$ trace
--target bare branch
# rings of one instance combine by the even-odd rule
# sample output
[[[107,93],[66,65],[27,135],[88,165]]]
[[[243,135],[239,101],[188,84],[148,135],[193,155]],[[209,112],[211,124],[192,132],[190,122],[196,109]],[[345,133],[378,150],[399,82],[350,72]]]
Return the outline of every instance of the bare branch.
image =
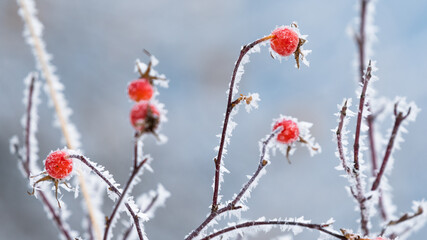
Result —
[[[244,46],[241,50],[240,54],[234,68],[231,80],[229,87],[228,99],[227,104],[221,136],[219,148],[215,163],[215,173],[214,188],[212,204],[211,211],[216,212],[218,209],[218,197],[220,185],[220,169],[222,157],[225,141],[228,124],[233,107],[232,101],[233,94],[233,90],[238,69],[244,56],[255,46],[264,41],[271,39],[274,36],[270,35],[269,36],[259,39],[248,45]]]
[[[336,132],[339,157],[341,161],[343,168],[348,175],[351,176],[353,175],[349,166],[347,166],[347,161],[345,157],[343,145],[342,140],[342,132],[344,124],[345,116],[346,118],[347,104],[348,100],[346,100],[340,112],[340,118],[337,130]]]
[[[384,234],[389,226],[394,226],[417,217],[423,214],[424,209],[420,206],[419,206],[416,212],[411,215],[407,213],[406,213],[399,218],[400,219],[390,221],[382,230],[380,234],[380,236],[384,235]],[[400,236],[400,233],[399,235],[396,236]]]
[[[211,234],[201,239],[202,240],[207,240],[212,239],[221,235],[225,233],[234,231],[239,229],[251,227],[255,226],[270,225],[279,225],[298,226],[317,230],[323,232],[339,239],[346,240],[344,236],[325,229],[325,227],[328,227],[329,225],[314,224],[304,223],[292,221],[249,221],[251,222],[247,222],[228,227]]]
[[[123,195],[109,180],[95,167],[83,156],[79,155],[70,155],[69,158],[74,158],[79,160],[86,165],[94,172],[109,186],[109,190],[115,193],[119,198],[120,199]],[[127,209],[131,215],[134,221],[134,224],[137,230],[138,234],[140,240],[143,240],[143,235],[141,227],[139,223],[139,218],[135,212],[133,210],[128,203],[124,203]]]
[[[364,78],[362,89],[359,102],[359,107],[356,126],[354,144],[353,148],[354,154],[354,166],[353,171],[355,176],[356,184],[357,196],[356,200],[358,201],[360,210],[361,218],[361,228],[365,236],[369,235],[368,220],[368,214],[366,206],[366,198],[365,198],[359,171],[360,170],[359,159],[359,147],[361,127],[363,117],[363,113],[365,104],[366,93],[369,81],[371,78],[371,73],[372,69],[371,62],[370,60]]]
[[[402,112],[398,112],[397,109],[398,103],[396,103],[394,107],[395,122],[391,133],[383,160],[379,172],[376,177],[375,180],[372,185],[371,190],[372,191],[373,191],[377,190],[380,184],[381,178],[382,178],[389,159],[391,155],[393,148],[394,142],[401,124],[409,115],[411,111],[410,107],[405,115],[404,116]]]
[[[261,170],[266,166],[268,162],[264,159],[265,157],[267,146],[273,137],[282,130],[282,127],[279,127],[271,133],[263,143],[258,167],[256,171],[232,201],[225,207],[221,208],[214,212],[211,212],[205,220],[192,232],[184,239],[188,240],[192,239],[199,235],[202,230],[215,218],[223,213],[234,210],[240,209],[242,207],[236,205],[240,200],[244,194],[249,188],[254,181],[258,176]]]

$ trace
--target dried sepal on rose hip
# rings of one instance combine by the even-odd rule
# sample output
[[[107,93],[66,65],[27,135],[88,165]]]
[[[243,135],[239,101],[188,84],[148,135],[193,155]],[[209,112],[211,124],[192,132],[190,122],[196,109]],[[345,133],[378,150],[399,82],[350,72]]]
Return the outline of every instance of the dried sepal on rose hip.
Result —
[[[305,36],[301,36],[299,33],[298,27],[296,23],[292,23],[291,26],[284,26],[278,27],[271,33],[270,38],[270,45],[272,50],[279,55],[285,57],[289,56],[293,54],[298,68],[300,67],[300,59],[308,66],[308,62],[304,59],[304,55],[311,51],[303,51],[302,47],[306,41]]]
[[[160,113],[158,109],[152,104],[148,102],[139,102],[134,105],[131,110],[130,115],[130,120],[132,125],[140,134],[148,132],[153,134],[156,135],[155,132],[160,122]]]
[[[142,101],[147,101],[151,99],[153,95],[154,91],[153,87],[154,83],[154,80],[161,80],[166,81],[166,79],[162,77],[157,76],[154,70],[152,71],[153,61],[157,61],[147,50],[143,51],[150,57],[150,60],[144,71],[142,69],[139,60],[135,63],[139,74],[139,78],[129,83],[128,88],[128,94],[130,99],[137,102]]]
[[[47,157],[44,163],[45,165],[45,171],[39,174],[31,177],[43,176],[34,183],[32,192],[27,192],[31,195],[35,195],[35,188],[38,183],[46,181],[53,181],[55,188],[55,195],[58,202],[58,206],[61,207],[58,198],[58,190],[59,184],[63,184],[67,187],[71,189],[66,182],[65,179],[70,176],[73,170],[73,161],[65,150],[58,150],[50,153]]]
[[[305,146],[309,149],[311,156],[320,151],[320,146],[314,142],[314,138],[310,135],[309,128],[313,125],[310,123],[299,121],[295,118],[287,116],[281,116],[277,119],[273,120],[272,129],[274,131],[278,131],[275,140],[275,148],[278,148],[286,157],[290,164],[289,156],[292,155],[296,148],[296,143],[298,142]]]

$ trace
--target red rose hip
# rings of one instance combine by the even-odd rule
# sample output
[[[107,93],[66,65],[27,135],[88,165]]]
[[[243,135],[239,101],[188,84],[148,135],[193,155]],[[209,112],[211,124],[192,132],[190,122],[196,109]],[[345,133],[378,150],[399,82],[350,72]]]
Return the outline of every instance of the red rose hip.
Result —
[[[298,126],[294,121],[290,120],[283,119],[274,124],[273,130],[275,130],[280,127],[284,127],[281,131],[277,136],[277,141],[281,143],[288,144],[295,142],[299,137],[299,130]]]
[[[141,101],[142,100],[150,100],[153,94],[153,88],[149,81],[145,78],[141,78],[131,82],[128,86],[128,94],[131,99],[137,102]]]
[[[277,53],[282,56],[288,56],[295,52],[298,46],[299,42],[299,38],[297,33],[293,30],[287,27],[279,27],[272,32],[273,37],[270,42],[271,48]]]
[[[55,179],[61,179],[65,178],[70,175],[73,169],[73,164],[72,159],[68,158],[68,154],[64,151],[63,151],[58,150],[53,152],[48,155],[45,161],[45,167],[48,174],[50,176]]]
[[[153,105],[147,102],[139,102],[134,105],[131,110],[130,115],[130,120],[133,127],[137,130],[141,132],[154,132],[154,131],[157,127],[159,123],[160,114],[156,107]]]

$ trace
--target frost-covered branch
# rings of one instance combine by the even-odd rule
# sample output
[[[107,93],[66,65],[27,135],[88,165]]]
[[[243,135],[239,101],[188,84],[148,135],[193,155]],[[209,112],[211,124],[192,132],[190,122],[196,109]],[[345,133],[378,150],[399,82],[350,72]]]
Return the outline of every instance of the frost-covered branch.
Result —
[[[117,187],[105,176],[94,166],[83,156],[79,155],[69,155],[69,158],[72,158],[80,160],[81,162],[87,166],[103,180],[108,186],[110,191],[111,191],[116,194],[119,198],[120,199],[123,195]],[[139,223],[139,217],[132,208],[129,204],[130,203],[126,202],[125,205],[127,209],[132,217],[134,221],[134,224],[137,230],[138,234],[140,240],[143,240],[143,232]]]
[[[229,123],[231,113],[235,105],[233,105],[233,92],[237,74],[241,63],[244,56],[253,48],[260,43],[261,43],[272,38],[274,36],[270,35],[259,39],[248,45],[244,46],[241,50],[240,54],[234,68],[228,92],[228,97],[226,110],[224,120],[220,142],[217,158],[216,156],[215,161],[215,167],[214,188],[213,197],[211,211],[214,212],[218,210],[218,197],[220,186],[221,162],[223,154],[224,149],[224,145],[226,141],[228,123]]]
[[[411,111],[411,107],[410,107],[405,115],[404,116],[403,112],[398,112],[397,109],[398,104],[397,102],[394,106],[394,112],[395,120],[393,128],[386,150],[380,169],[372,185],[371,190],[372,191],[374,191],[378,189],[381,179],[385,171],[387,164],[392,152],[394,143],[395,140],[399,129],[400,124],[408,117]]]
[[[372,76],[371,71],[372,71],[371,60],[369,63],[364,77],[361,94],[360,93],[359,108],[357,118],[353,150],[354,152],[354,166],[353,170],[355,174],[357,196],[356,200],[358,201],[360,210],[361,218],[361,228],[365,236],[369,235],[369,230],[368,226],[369,218],[366,205],[366,199],[364,195],[363,186],[362,181],[360,175],[359,150],[360,144],[360,136],[362,125],[364,106],[365,108],[365,101],[368,84]]]
[[[312,229],[314,229],[325,233],[339,239],[346,240],[347,238],[342,235],[336,233],[326,229],[324,229],[330,225],[328,224],[324,225],[320,224],[314,224],[292,221],[288,221],[273,220],[269,221],[251,221],[231,226],[215,232],[201,239],[204,240],[208,240],[222,235],[229,232],[235,231],[240,229],[253,227],[260,226],[279,226],[283,225],[290,226],[297,226]]]
[[[265,158],[267,147],[272,138],[278,134],[282,129],[283,128],[279,127],[270,134],[266,140],[262,142],[262,147],[259,164],[257,170],[232,201],[230,204],[231,205],[231,209],[235,208],[237,203],[240,201],[243,196],[248,190],[257,178],[259,175],[261,171],[268,163],[268,162]]]
[[[45,90],[50,97],[51,103],[55,110],[57,119],[67,145],[69,149],[75,149],[80,148],[80,136],[75,125],[70,122],[69,117],[73,111],[68,106],[66,99],[63,93],[63,86],[55,72],[55,68],[51,62],[52,56],[47,52],[45,43],[42,38],[43,25],[36,16],[37,11],[33,0],[17,0],[19,8],[18,12],[25,23],[24,37],[32,49],[36,62],[36,66],[41,72],[43,77],[46,81],[46,86]],[[101,233],[98,223],[94,214],[95,211],[91,202],[90,195],[87,191],[86,183],[83,175],[81,172],[78,177],[86,206],[88,209],[89,215],[96,233],[100,239]]]
[[[22,173],[24,177],[29,178],[31,174],[32,168],[30,167],[34,165],[37,150],[32,148],[38,148],[35,136],[37,125],[37,113],[38,97],[40,85],[37,79],[37,73],[30,73],[25,81],[29,88],[26,91],[26,111],[24,125],[24,135],[25,143],[24,141],[25,157],[22,156],[22,152],[17,139],[11,140],[11,148],[19,160],[21,166],[24,171]],[[38,191],[38,195],[43,205],[65,239],[72,240],[71,234],[68,228],[64,222],[60,214],[56,212],[53,206],[46,195],[42,191]]]
[[[380,234],[380,236],[384,235],[388,227],[400,224],[401,223],[411,220],[423,214],[424,210],[422,207],[423,206],[419,206],[416,212],[412,214],[410,214],[406,213],[399,218],[400,219],[389,221],[387,224],[382,230]]]
[[[344,124],[345,118],[347,114],[347,104],[348,100],[345,100],[344,104],[341,109],[339,119],[339,123],[336,132],[337,141],[339,158],[340,158],[342,165],[343,168],[350,178],[352,176],[352,172],[350,168],[347,164],[347,162],[344,150],[342,137]]]
[[[242,208],[242,206],[236,206],[236,205],[250,188],[259,175],[261,171],[268,163],[268,162],[265,158],[267,150],[267,146],[272,139],[275,135],[283,129],[279,127],[270,134],[267,139],[262,142],[262,147],[261,151],[259,164],[257,169],[253,175],[234,198],[230,203],[214,212],[211,212],[205,220],[189,235],[184,239],[188,240],[192,239],[198,236],[203,229],[213,220],[218,216],[226,212]]]
[[[118,210],[121,205],[121,203],[125,197],[129,189],[132,184],[132,182],[136,176],[137,176],[139,171],[147,161],[149,159],[147,158],[146,158],[142,161],[139,163],[137,163],[138,157],[138,138],[135,139],[134,150],[134,167],[122,193],[118,200],[116,202],[110,217],[108,217],[106,221],[106,225],[103,239],[106,240],[108,239],[108,236],[109,230],[112,224],[111,224]]]

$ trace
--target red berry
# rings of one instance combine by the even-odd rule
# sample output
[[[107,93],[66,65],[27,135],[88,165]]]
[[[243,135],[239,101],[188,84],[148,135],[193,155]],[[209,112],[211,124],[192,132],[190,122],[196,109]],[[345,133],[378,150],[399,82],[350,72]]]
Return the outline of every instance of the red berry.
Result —
[[[128,94],[131,99],[137,102],[141,101],[142,100],[150,100],[153,94],[153,88],[149,81],[145,78],[141,78],[133,81],[129,84],[128,89]]]
[[[55,179],[62,179],[66,177],[71,173],[73,168],[73,164],[72,159],[68,158],[68,154],[64,151],[57,150],[57,151],[50,153],[47,157],[45,161],[45,167],[48,174],[50,176]]]
[[[150,104],[147,102],[139,102],[134,105],[131,110],[130,115],[130,119],[131,123],[136,130],[143,132],[152,132],[157,126],[159,122],[160,113],[159,112],[155,106]]]
[[[298,126],[294,121],[290,120],[282,119],[284,120],[279,121],[274,125],[273,130],[274,130],[280,127],[283,127],[283,129],[277,136],[277,141],[278,141],[285,144],[289,144],[295,142],[299,137],[299,130]]]
[[[299,38],[297,33],[293,30],[287,27],[279,27],[272,32],[273,37],[270,42],[271,48],[277,53],[282,56],[288,56],[295,52],[298,46],[299,42]]]

